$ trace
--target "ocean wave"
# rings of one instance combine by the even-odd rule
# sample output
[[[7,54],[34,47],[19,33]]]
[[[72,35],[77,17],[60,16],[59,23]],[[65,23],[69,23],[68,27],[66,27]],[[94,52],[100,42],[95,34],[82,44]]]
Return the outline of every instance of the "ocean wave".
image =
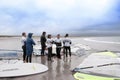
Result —
[[[107,41],[97,40],[88,38],[84,38],[85,41],[95,42],[100,43],[113,44],[120,44],[120,42]]]

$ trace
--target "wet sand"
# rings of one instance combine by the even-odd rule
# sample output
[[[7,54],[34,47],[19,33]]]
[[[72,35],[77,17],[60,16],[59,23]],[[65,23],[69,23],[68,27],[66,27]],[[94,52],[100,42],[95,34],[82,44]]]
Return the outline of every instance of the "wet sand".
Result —
[[[53,57],[53,62],[49,61],[47,61],[47,56],[34,56],[33,54],[32,62],[36,63],[40,63],[45,65],[48,66],[49,70],[43,73],[32,75],[20,77],[8,78],[1,78],[0,80],[74,80],[74,76],[73,78],[71,70],[75,68],[75,67],[79,65],[86,56],[85,55],[81,57],[80,57],[73,55],[72,55],[71,59],[70,57],[66,58],[65,59],[62,55],[62,59],[59,59],[55,57]],[[18,55],[21,56],[20,59],[22,59],[22,56],[23,55]]]

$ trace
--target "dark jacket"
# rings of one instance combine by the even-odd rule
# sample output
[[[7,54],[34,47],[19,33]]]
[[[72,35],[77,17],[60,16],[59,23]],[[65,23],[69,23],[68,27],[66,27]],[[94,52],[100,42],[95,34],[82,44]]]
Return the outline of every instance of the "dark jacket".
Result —
[[[26,41],[26,55],[29,56],[32,54],[33,50],[33,45],[35,45],[35,43],[33,39],[32,38],[32,33],[30,33],[29,32],[28,37]]]
[[[42,46],[46,47],[46,38],[43,34],[40,39],[41,43],[41,47]]]

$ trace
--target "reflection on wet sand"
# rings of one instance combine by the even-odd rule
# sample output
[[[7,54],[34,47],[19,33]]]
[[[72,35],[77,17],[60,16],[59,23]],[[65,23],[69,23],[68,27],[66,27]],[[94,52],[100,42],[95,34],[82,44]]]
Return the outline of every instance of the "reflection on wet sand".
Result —
[[[71,58],[59,59],[55,57],[53,58],[54,62],[48,61],[46,56],[41,56],[41,63],[48,66],[49,70],[46,72],[45,76],[42,77],[42,80],[65,80],[68,78],[65,78],[71,74],[70,68],[71,66]],[[70,80],[69,78],[68,80]]]
[[[53,60],[53,62],[47,60],[47,56],[35,56],[33,55],[32,61],[35,63],[40,63],[45,65],[48,66],[49,70],[43,73],[39,74],[32,75],[28,76],[19,77],[9,78],[0,78],[0,80],[24,80],[22,79],[27,80],[74,80],[73,75],[72,77],[71,67],[73,67],[73,65],[75,66],[79,65],[75,63],[76,62],[76,57],[78,59],[80,58],[76,56],[73,56],[72,54],[72,58],[67,57],[69,58],[67,58],[62,56],[62,59],[58,59],[57,57],[53,57],[54,62]],[[22,55],[20,57],[22,60]],[[75,62],[71,62],[74,61],[75,61]],[[77,60],[79,61],[81,60]]]
[[[49,67],[48,74],[48,80],[54,80],[53,67],[53,63],[48,61],[48,69]]]
[[[44,64],[45,66],[46,62],[46,56],[41,56],[41,64]]]
[[[69,72],[71,65],[71,59],[65,58],[64,65],[63,63],[64,72],[63,70],[64,75],[66,75],[70,73],[70,70]]]

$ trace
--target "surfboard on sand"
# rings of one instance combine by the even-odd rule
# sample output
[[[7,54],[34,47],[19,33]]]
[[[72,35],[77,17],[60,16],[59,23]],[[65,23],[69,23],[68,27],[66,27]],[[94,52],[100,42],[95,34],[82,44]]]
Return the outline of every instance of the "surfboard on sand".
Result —
[[[5,77],[11,77],[24,76],[29,75],[36,74],[44,72],[48,70],[48,67],[44,65],[36,63],[23,63],[23,62],[21,59],[20,61],[16,52],[7,52],[3,51],[5,52],[0,52],[0,78]]]
[[[36,63],[24,63],[20,64],[8,64],[0,65],[0,78],[5,77],[13,77],[24,76],[29,75],[36,74],[44,72],[48,70],[48,67],[44,65]]]

